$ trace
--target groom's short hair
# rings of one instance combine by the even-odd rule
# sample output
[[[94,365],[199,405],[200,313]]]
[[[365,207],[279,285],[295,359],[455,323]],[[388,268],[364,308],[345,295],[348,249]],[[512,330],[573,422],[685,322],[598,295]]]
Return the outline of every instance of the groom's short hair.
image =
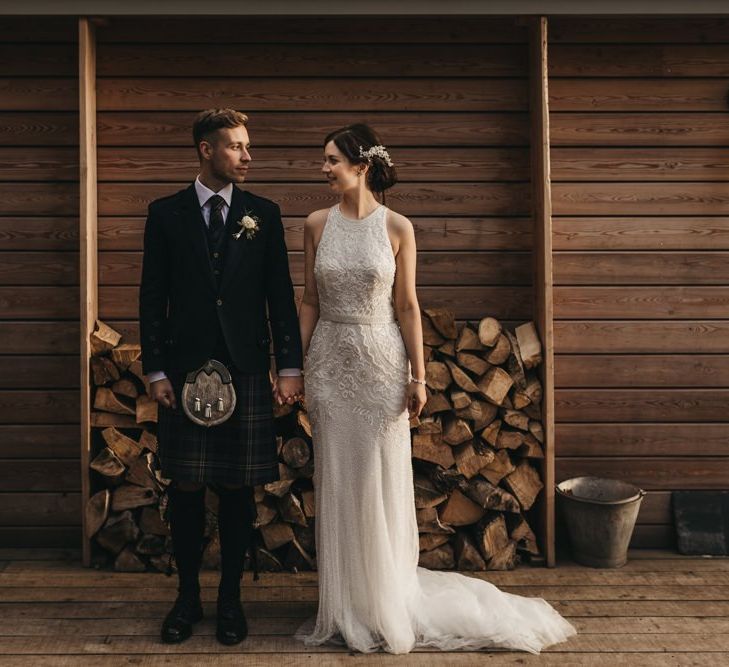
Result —
[[[248,116],[236,110],[229,108],[215,108],[202,111],[197,116],[193,124],[193,137],[195,146],[198,153],[198,157],[201,157],[199,147],[201,140],[208,140],[213,133],[222,128],[231,128],[245,126],[248,120]]]

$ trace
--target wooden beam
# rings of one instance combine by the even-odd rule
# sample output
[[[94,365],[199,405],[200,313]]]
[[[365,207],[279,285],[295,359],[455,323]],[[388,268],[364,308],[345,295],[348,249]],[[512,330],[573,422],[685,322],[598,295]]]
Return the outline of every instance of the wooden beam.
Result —
[[[543,423],[545,438],[545,457],[542,463],[541,473],[544,487],[538,506],[540,525],[538,531],[542,549],[549,567],[553,567],[555,563],[554,430],[554,369],[553,314],[552,241],[548,87],[548,55],[547,18],[542,16],[530,19],[529,62],[532,207],[534,219],[533,242],[534,274],[534,320],[543,345],[543,363],[538,367],[543,388]]]
[[[96,153],[96,51],[94,26],[88,18],[80,17],[79,22],[79,102],[80,202],[79,232],[80,252],[80,340],[81,358],[80,399],[81,408],[80,420],[81,445],[81,514],[83,526],[82,539],[82,558],[85,566],[90,566],[90,545],[85,524],[85,506],[90,494],[89,462],[90,458],[91,436],[90,415],[91,411],[90,376],[90,334],[93,330],[98,313],[97,228],[97,195],[96,186],[97,176]]]

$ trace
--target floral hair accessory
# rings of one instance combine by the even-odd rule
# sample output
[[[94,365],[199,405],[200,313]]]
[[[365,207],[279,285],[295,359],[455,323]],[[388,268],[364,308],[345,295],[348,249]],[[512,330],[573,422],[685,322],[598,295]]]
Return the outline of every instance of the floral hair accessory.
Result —
[[[363,146],[359,146],[359,155],[371,162],[373,156],[377,156],[383,159],[388,166],[394,166],[388,152],[384,146],[380,145],[375,145],[364,151]]]

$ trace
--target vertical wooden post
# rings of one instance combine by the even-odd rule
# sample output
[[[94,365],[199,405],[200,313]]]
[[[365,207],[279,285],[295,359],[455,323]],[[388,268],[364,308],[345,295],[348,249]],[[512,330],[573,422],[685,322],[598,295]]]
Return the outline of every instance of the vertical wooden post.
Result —
[[[540,367],[540,379],[543,385],[543,421],[545,437],[545,457],[543,462],[542,477],[545,486],[540,506],[541,534],[544,540],[542,547],[549,567],[555,566],[555,501],[554,380],[553,325],[552,234],[552,221],[549,129],[548,84],[548,23],[546,17],[536,17],[530,23],[530,52],[529,63],[530,85],[530,127],[532,200],[534,220],[533,234],[534,290],[534,320],[543,345],[543,363]]]
[[[91,449],[90,337],[98,315],[97,270],[97,195],[96,186],[97,174],[96,151],[96,51],[94,26],[88,18],[82,17],[79,21],[79,105],[80,197],[79,241],[80,245],[80,338],[81,372],[80,384],[81,400],[80,431],[81,435],[82,539],[82,550],[83,564],[89,567],[91,558],[85,513],[85,509],[90,493],[89,465]]]

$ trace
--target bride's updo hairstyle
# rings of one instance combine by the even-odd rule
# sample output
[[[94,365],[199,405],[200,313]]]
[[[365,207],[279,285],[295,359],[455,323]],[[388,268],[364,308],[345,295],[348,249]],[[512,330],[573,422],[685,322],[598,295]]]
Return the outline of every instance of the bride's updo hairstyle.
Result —
[[[368,164],[369,168],[366,176],[368,189],[384,198],[384,192],[396,184],[397,180],[396,170],[383,146],[379,137],[371,127],[363,123],[346,126],[334,131],[325,138],[324,145],[325,147],[331,140],[352,164]],[[368,156],[362,157],[360,148],[366,153],[370,151]],[[381,147],[371,152],[372,147]]]

